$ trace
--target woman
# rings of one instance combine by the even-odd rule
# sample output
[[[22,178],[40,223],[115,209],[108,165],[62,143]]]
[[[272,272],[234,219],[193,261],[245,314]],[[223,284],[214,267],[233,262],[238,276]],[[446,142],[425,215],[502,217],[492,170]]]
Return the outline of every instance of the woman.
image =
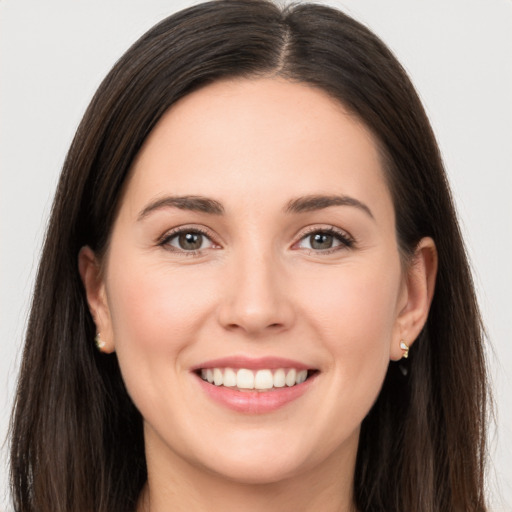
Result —
[[[486,510],[483,492],[486,384],[481,325],[467,262],[437,146],[419,100],[403,70],[383,44],[364,27],[331,8],[303,4],[282,10],[268,2],[235,0],[203,4],[178,13],[153,28],[122,57],[100,87],[82,121],[65,162],[40,267],[28,330],[12,428],[12,488],[16,510],[268,510]]]

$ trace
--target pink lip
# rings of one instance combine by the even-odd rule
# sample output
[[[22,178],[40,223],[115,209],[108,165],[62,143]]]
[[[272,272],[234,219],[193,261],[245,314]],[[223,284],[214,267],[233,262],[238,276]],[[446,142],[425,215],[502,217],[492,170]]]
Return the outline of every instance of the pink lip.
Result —
[[[316,379],[317,374],[314,374],[303,383],[290,387],[280,388],[262,392],[258,391],[239,391],[222,386],[216,386],[205,381],[196,375],[197,380],[203,391],[214,401],[234,411],[247,414],[260,414],[269,413],[278,409],[294,401],[306,393]]]
[[[293,360],[273,357],[255,358],[250,358],[243,356],[234,356],[207,361],[191,369],[194,376],[202,390],[215,402],[237,412],[248,414],[262,414],[272,412],[296,400],[309,390],[318,376],[318,372],[313,373],[305,382],[290,387],[276,388],[266,391],[241,391],[222,386],[216,386],[205,381],[198,375],[198,370],[210,368],[232,368],[236,369],[243,368],[254,370],[263,369],[294,368],[298,370],[312,369],[306,365]]]
[[[293,368],[298,370],[311,369],[311,367],[294,360],[276,357],[272,357],[252,358],[244,356],[231,356],[229,357],[221,358],[204,362],[191,368],[192,371],[196,371],[200,369],[217,368],[244,368],[253,370],[264,369]]]

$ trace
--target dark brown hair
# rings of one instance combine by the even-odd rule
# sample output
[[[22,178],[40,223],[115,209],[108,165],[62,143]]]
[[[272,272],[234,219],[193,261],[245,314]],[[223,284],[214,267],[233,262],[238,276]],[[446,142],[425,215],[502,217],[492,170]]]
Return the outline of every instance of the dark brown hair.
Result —
[[[164,112],[178,99],[200,87],[223,78],[276,76],[316,86],[340,101],[366,124],[379,141],[396,213],[397,238],[403,255],[412,255],[419,240],[428,235],[435,240],[440,261],[436,289],[427,324],[412,349],[408,363],[391,363],[380,395],[362,425],[356,469],[354,494],[359,511],[445,512],[485,511],[484,480],[487,386],[482,327],[468,263],[438,148],[427,118],[408,76],[384,44],[368,29],[337,10],[319,5],[300,4],[282,8],[264,0],[220,0],[194,6],[171,16],[150,30],[125,53],[102,83],[85,114],[67,156],[53,206],[34,293],[11,428],[11,489],[16,512],[124,512],[133,510],[146,479],[146,471],[141,418],[125,390],[115,355],[99,355],[94,348],[95,327],[89,312],[77,267],[79,249],[87,244],[100,255],[106,248],[125,178],[141,146]]]

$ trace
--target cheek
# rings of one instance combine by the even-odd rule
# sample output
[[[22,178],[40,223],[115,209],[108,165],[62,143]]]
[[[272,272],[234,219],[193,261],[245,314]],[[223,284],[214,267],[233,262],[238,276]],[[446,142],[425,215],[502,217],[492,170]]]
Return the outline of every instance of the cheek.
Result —
[[[201,319],[201,312],[210,307],[214,294],[211,280],[204,279],[198,271],[187,272],[175,271],[169,265],[140,262],[127,261],[118,267],[123,269],[122,274],[114,269],[111,273],[107,290],[116,346],[128,343],[137,344],[149,349],[152,345],[163,342],[165,346],[172,347],[174,343],[179,343],[181,338],[193,333],[197,327],[196,322]]]
[[[347,265],[334,271],[321,269],[314,275],[310,275],[308,279],[303,279],[300,292],[304,309],[310,311],[310,316],[316,320],[318,330],[338,339],[335,347],[351,347],[349,352],[358,353],[357,346],[363,350],[375,347],[391,336],[397,316],[397,303],[400,286],[400,267],[392,262],[388,264],[376,262],[372,265]]]
[[[181,369],[182,353],[192,346],[197,335],[212,308],[213,300],[215,296],[212,280],[204,279],[199,272],[175,272],[169,265],[155,264],[139,261],[123,260],[109,275],[107,291],[115,348],[125,383],[134,401],[138,402],[139,390],[145,392],[144,401],[151,400],[151,393],[164,385],[179,374]],[[157,394],[153,397],[157,402]]]
[[[372,265],[348,265],[328,275],[317,275],[315,279],[303,283],[302,299],[304,315],[310,319],[317,337],[329,355],[331,372],[334,378],[333,383],[338,389],[351,390],[348,395],[356,408],[361,408],[358,414],[364,416],[378,394],[389,364],[390,344],[394,342],[394,330],[396,326],[398,296],[400,288],[400,266],[393,261]]]

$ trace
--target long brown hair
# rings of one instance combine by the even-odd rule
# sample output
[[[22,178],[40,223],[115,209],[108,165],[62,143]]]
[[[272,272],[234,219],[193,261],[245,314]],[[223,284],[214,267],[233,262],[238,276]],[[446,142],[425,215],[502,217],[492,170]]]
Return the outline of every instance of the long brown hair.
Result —
[[[365,27],[337,10],[319,5],[302,4],[281,8],[266,0],[220,0],[194,6],[169,17],[150,30],[126,52],[101,84],[82,120],[65,161],[53,207],[36,282],[11,427],[11,489],[16,512],[124,512],[134,509],[146,475],[141,417],[126,392],[115,355],[100,355],[93,346],[95,330],[77,268],[77,252],[86,244],[101,255],[108,243],[123,183],[142,144],[164,112],[181,97],[206,84],[227,77],[278,76],[322,88],[360,118],[378,139],[396,212],[396,233],[403,256],[411,255],[421,237],[431,236],[437,244],[439,263],[436,291],[427,322],[406,363],[391,363],[380,395],[362,425],[355,477],[355,502],[360,511],[447,512],[485,511],[484,480],[487,384],[481,321],[466,256],[437,144],[419,98],[401,66],[382,42]]]

